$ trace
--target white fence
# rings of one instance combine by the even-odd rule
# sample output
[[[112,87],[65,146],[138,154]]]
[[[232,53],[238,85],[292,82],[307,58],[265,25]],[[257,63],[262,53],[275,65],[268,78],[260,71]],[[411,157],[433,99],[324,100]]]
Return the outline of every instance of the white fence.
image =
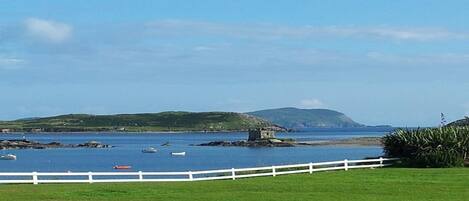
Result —
[[[346,170],[360,168],[377,168],[391,165],[390,161],[397,160],[392,158],[381,158],[377,159],[357,160],[348,160],[327,162],[311,163],[288,165],[262,167],[248,168],[236,168],[216,170],[176,172],[86,172],[38,173],[40,172],[22,173],[0,173],[0,184],[27,183],[37,184],[44,183],[94,183],[117,182],[158,182],[193,181],[213,180],[232,179],[265,176],[273,176],[289,174],[306,173],[310,173],[322,171],[339,170]]]

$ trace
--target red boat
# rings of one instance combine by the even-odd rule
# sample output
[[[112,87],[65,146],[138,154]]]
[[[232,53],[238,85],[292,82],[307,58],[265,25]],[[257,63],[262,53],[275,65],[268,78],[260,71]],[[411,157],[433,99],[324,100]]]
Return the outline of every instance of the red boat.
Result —
[[[117,165],[112,168],[117,169],[131,169],[132,167],[133,166],[123,165]]]

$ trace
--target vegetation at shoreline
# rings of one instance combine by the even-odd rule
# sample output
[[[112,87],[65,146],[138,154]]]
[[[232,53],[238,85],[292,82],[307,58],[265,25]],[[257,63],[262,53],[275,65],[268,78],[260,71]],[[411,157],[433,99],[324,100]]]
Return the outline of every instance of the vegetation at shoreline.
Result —
[[[461,119],[453,122],[447,125],[447,127],[454,127],[459,126],[457,127],[465,126],[469,126],[469,117],[466,116],[464,119]]]
[[[376,200],[388,201],[403,200],[411,201],[442,200],[464,201],[469,197],[469,169],[464,168],[436,169],[383,168],[371,170],[369,169],[331,172],[324,172],[309,174],[291,175],[233,180],[194,182],[157,183],[123,183],[101,184],[80,184],[0,185],[0,200],[5,201],[20,200],[25,201],[39,201],[43,200],[54,201],[79,201],[84,200],[95,201],[163,201],[167,200],[176,201],[217,201],[221,200],[252,201],[268,200],[272,201],[323,200],[345,200],[349,201]]]
[[[417,167],[459,167],[464,166],[465,159],[468,159],[469,145],[469,127],[453,127],[416,129],[412,130],[409,129],[405,130],[401,129],[394,132],[383,137],[384,150],[387,156],[400,158],[404,166]]]
[[[8,129],[12,132],[82,132],[105,131],[128,131],[133,132],[156,131],[242,131],[257,127],[276,126],[265,120],[245,114],[229,112],[202,112],[198,113],[190,112],[164,112],[160,113],[131,114],[103,115],[73,114],[50,117],[40,118],[23,119],[12,121],[0,121],[0,129]],[[277,129],[283,129],[277,126]]]

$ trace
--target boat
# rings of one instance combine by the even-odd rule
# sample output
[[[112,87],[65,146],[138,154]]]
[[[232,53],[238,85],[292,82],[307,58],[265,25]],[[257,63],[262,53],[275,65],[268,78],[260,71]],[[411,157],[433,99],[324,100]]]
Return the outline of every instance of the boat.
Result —
[[[168,142],[163,143],[161,146],[170,146],[169,140]]]
[[[171,155],[176,156],[185,156],[186,152],[171,152]]]
[[[0,160],[16,160],[17,159],[16,155],[11,154],[7,154],[5,155],[0,155]]]
[[[157,151],[157,149],[153,147],[149,147],[147,148],[142,150],[142,153],[156,153]]]
[[[130,169],[132,168],[132,166],[126,165],[117,165],[113,167],[113,169],[117,169],[121,170]]]

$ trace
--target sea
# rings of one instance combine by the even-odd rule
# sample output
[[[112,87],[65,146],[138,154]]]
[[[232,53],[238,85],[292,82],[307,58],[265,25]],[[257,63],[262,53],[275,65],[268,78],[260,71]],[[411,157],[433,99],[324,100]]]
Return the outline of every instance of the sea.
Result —
[[[229,141],[246,140],[248,136],[247,132],[215,132],[211,133],[195,132],[171,133],[118,133],[62,133],[0,134],[0,140],[9,139],[25,139],[47,143],[55,141],[66,144],[77,144],[92,141],[96,141],[114,146],[110,148],[95,149],[89,148],[30,149],[14,150],[0,150],[0,155],[9,153],[17,155],[17,160],[12,161],[6,160],[0,160],[0,172],[65,172],[69,171],[76,172],[101,171],[110,172],[123,170],[113,170],[114,165],[128,165],[133,167],[130,171],[189,171],[266,166],[292,164],[351,159],[362,159],[366,157],[377,157],[383,155],[383,149],[378,146],[310,146],[288,147],[264,147],[260,148],[238,147],[219,147],[197,146],[193,145],[214,141]],[[353,129],[311,129],[287,133],[277,133],[278,138],[292,138],[298,141],[318,141],[344,139],[358,137],[379,137],[391,132],[394,128],[357,128]],[[154,147],[158,149],[157,153],[142,153],[142,150],[149,147]],[[170,152],[186,152],[186,156],[173,156]],[[167,142],[171,146],[161,146]]]

